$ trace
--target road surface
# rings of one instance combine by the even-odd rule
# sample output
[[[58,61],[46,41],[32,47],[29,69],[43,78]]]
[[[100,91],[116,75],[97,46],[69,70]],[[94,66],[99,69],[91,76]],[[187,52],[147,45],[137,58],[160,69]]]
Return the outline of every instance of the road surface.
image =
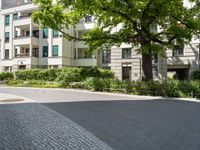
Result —
[[[80,126],[86,129],[94,135],[114,149],[117,150],[200,150],[200,103],[160,99],[150,99],[146,97],[131,97],[92,93],[68,90],[38,89],[10,88],[12,89],[4,88],[0,88],[0,93],[8,93],[17,95],[31,99],[37,102],[38,107],[43,107],[47,109],[55,111],[66,118],[72,120]]]

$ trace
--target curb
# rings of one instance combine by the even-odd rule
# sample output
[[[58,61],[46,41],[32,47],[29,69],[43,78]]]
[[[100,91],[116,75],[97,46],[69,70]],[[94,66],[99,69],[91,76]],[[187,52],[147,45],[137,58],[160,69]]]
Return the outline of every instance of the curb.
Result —
[[[84,93],[95,94],[111,96],[115,96],[134,98],[138,98],[140,100],[169,100],[182,101],[195,102],[199,102],[200,104],[200,99],[194,98],[180,98],[166,97],[156,96],[158,97],[150,96],[143,96],[137,95],[121,94],[117,93],[101,92],[91,91],[87,90],[73,89],[56,88],[41,88],[25,87],[0,87],[1,88],[18,89],[23,89],[44,90],[62,91],[64,91],[79,92]],[[30,101],[33,102],[32,100],[28,99]],[[27,99],[28,98],[25,98],[23,99]]]
[[[23,97],[16,95],[10,94],[0,93],[0,104],[17,104],[24,103],[28,103],[35,102],[33,100]]]

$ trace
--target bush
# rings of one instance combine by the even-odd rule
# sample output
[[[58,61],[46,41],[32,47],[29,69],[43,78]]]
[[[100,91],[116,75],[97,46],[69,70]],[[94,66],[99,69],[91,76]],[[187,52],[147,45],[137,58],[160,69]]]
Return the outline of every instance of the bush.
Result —
[[[10,80],[6,81],[6,84],[10,86],[19,86],[23,85],[24,81],[20,80]]]
[[[1,72],[0,75],[0,81],[10,80],[14,79],[14,74],[10,72]]]
[[[100,70],[96,67],[82,67],[81,70],[81,74],[85,79],[89,77],[100,77]]]
[[[112,80],[111,83],[110,88],[111,86],[111,92],[118,92],[123,93],[124,92],[123,87],[123,82],[119,80]]]
[[[114,73],[110,70],[106,69],[102,69],[95,67],[82,67],[81,70],[81,75],[85,78],[91,77],[104,78],[111,78],[113,79],[114,77]]]
[[[42,71],[41,69],[38,76],[40,80],[49,81],[55,81],[61,72],[61,69],[43,69]]]
[[[110,89],[110,83],[111,83],[110,79],[99,78],[95,77],[89,77],[91,78],[87,78],[84,83],[85,88],[90,90],[99,91],[104,91],[106,89]]]
[[[199,80],[200,78],[200,69],[193,71],[192,76],[193,79],[195,80]]]
[[[182,93],[184,97],[188,97],[191,96],[191,92],[193,92],[193,96],[197,98],[199,98],[200,96],[200,81],[196,81],[198,80],[194,81],[180,81],[178,87]]]
[[[114,72],[110,71],[112,70],[104,69],[99,69],[99,71],[100,75],[98,75],[102,78],[109,78],[114,79],[115,75]]]
[[[81,74],[81,68],[66,68],[64,69],[63,69],[61,73],[58,75],[57,80],[57,81],[61,83],[61,85],[65,86],[69,86],[71,82],[79,82],[83,80],[84,79],[82,75]]]
[[[24,81],[31,80],[40,80],[40,78],[39,73],[43,70],[39,69],[33,69],[29,70],[20,70],[15,72],[16,80],[26,80]]]

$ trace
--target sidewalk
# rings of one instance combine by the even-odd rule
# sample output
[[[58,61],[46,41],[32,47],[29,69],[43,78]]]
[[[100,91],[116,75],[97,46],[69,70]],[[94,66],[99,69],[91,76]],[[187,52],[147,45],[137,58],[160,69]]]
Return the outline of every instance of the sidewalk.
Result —
[[[5,104],[16,103],[14,104],[19,103],[28,103],[33,102],[31,100],[26,98],[15,95],[7,94],[0,93],[0,104]]]

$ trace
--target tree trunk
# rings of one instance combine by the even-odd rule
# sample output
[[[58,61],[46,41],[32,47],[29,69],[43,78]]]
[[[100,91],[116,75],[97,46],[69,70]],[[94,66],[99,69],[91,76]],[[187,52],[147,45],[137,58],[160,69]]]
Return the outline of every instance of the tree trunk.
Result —
[[[142,62],[143,76],[143,80],[145,81],[149,81],[153,80],[153,76],[152,72],[153,68],[152,63],[152,55],[150,54],[142,54]]]

